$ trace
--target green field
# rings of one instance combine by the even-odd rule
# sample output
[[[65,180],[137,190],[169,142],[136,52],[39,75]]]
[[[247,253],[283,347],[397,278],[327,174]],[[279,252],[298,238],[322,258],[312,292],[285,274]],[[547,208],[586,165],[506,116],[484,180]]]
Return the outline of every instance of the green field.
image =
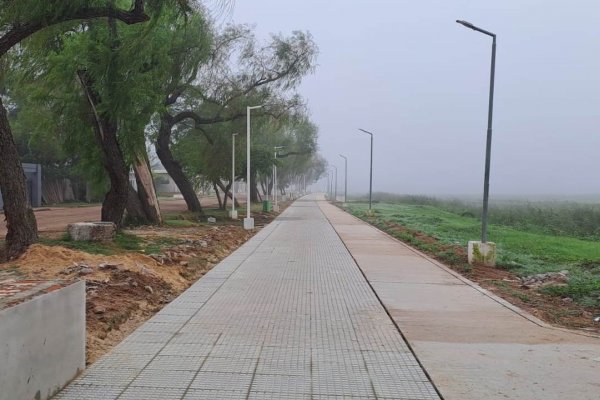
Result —
[[[548,226],[543,225],[543,218],[536,223],[530,222],[534,219],[523,218],[527,223],[518,228],[512,223],[502,224],[497,222],[490,225],[488,240],[498,243],[498,267],[510,270],[520,276],[528,276],[544,272],[569,270],[571,278],[568,287],[550,287],[543,290],[551,294],[570,297],[584,306],[595,307],[600,306],[600,243],[595,239],[597,235],[588,235],[584,237],[550,234]],[[384,222],[393,222],[413,231],[420,232],[436,239],[442,244],[466,247],[468,240],[479,240],[481,233],[481,223],[466,206],[458,207],[456,202],[446,203],[441,202],[435,205],[394,203],[377,203],[373,204],[374,216],[370,219],[365,212],[368,208],[366,203],[348,203],[347,210],[360,218],[364,219],[385,230],[389,230]],[[435,246],[422,242],[410,234],[401,234],[399,238],[451,264],[464,264],[464,260],[457,260],[455,255],[448,252],[436,254]],[[501,217],[491,215],[491,221],[502,221]],[[511,206],[506,206],[502,212],[508,216]],[[554,207],[553,213],[562,215],[559,208]]]

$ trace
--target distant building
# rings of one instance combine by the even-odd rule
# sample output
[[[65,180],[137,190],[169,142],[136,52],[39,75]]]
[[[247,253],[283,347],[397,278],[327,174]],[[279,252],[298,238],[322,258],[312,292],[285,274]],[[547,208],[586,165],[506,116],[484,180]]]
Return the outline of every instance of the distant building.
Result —
[[[166,170],[160,162],[156,160],[151,166],[151,170],[153,177],[156,191],[158,196],[170,196],[175,195],[180,193],[179,189],[173,180],[169,175]]]
[[[26,177],[26,181],[27,195],[29,203],[34,207],[41,207],[42,203],[42,172],[40,164],[32,164],[24,163],[22,165],[25,172]],[[3,200],[1,192],[0,195],[0,209],[3,209]]]

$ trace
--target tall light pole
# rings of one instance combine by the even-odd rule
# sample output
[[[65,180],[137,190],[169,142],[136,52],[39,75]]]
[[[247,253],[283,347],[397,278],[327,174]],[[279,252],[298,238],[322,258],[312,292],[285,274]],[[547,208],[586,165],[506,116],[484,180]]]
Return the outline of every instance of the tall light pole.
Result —
[[[251,106],[247,107],[247,197],[246,201],[247,207],[247,216],[244,220],[244,229],[249,230],[254,229],[254,220],[251,216],[251,175],[250,166],[251,144],[251,121],[250,117],[251,113],[251,110],[256,109],[263,107],[263,105],[259,105],[257,106]]]
[[[490,74],[489,106],[488,111],[488,121],[486,147],[485,171],[484,176],[484,188],[483,201],[482,222],[481,243],[487,243],[488,206],[489,192],[489,182],[490,168],[491,152],[492,130],[493,107],[495,72],[496,54],[496,34],[477,27],[467,21],[457,20],[456,22],[466,27],[492,37],[491,73]]]
[[[347,201],[347,161],[348,161],[347,157],[341,154],[338,155],[345,160],[345,167],[344,176],[345,180],[344,185],[344,203],[348,202]]]
[[[284,146],[274,146],[274,156],[275,162],[273,165],[273,198],[274,200],[273,209],[275,212],[279,212],[279,207],[277,201],[278,200],[277,193],[277,168],[276,163],[278,151],[284,148]]]
[[[235,138],[238,134],[233,132],[232,137],[232,179],[231,184],[232,202],[231,213],[230,217],[233,219],[237,219],[238,217],[237,212],[235,209]]]
[[[337,166],[333,165],[331,166],[335,169],[334,176],[334,182],[333,195],[334,203],[337,202],[337,173],[338,171]]]
[[[363,129],[359,128],[359,130],[365,133],[370,135],[370,179],[369,200],[369,211],[373,210],[372,209],[372,187],[373,165],[373,133],[370,132]]]

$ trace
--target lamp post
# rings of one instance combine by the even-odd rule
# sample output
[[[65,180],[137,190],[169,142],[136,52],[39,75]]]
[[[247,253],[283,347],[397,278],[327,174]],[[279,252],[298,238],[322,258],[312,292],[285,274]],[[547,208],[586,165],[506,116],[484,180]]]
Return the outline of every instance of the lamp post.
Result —
[[[275,162],[273,165],[273,198],[274,200],[273,209],[275,212],[279,212],[278,200],[277,193],[277,167]],[[276,163],[278,151],[284,148],[284,146],[274,146],[274,158]]]
[[[496,256],[496,247],[495,243],[487,242],[488,211],[490,166],[491,156],[492,127],[495,74],[496,52],[496,34],[478,27],[466,21],[458,20],[456,22],[468,28],[492,37],[492,48],[491,61],[490,82],[487,131],[485,168],[482,219],[481,242],[470,241],[468,244],[468,257],[469,263],[482,263],[488,266],[495,266]]]
[[[347,161],[348,161],[347,157],[341,154],[339,154],[340,157],[344,159],[345,163],[344,176],[345,180],[344,185],[344,203],[348,202],[347,201]]]
[[[493,114],[493,105],[495,73],[496,51],[496,34],[490,32],[475,26],[467,21],[457,20],[456,22],[466,27],[492,37],[492,49],[491,62],[490,85],[489,96],[488,119],[486,149],[485,169],[484,178],[483,210],[482,213],[482,225],[481,242],[486,244],[487,240],[488,208],[489,190],[490,161],[491,157],[492,126]]]
[[[334,203],[337,202],[337,173],[338,171],[337,166],[333,165],[331,166],[335,169],[335,173],[333,181],[334,181],[333,194]]]
[[[369,200],[369,212],[371,212],[372,208],[372,187],[373,165],[373,133],[370,132],[359,128],[359,130],[365,133],[370,135],[370,179]]]
[[[236,210],[235,209],[235,138],[238,134],[233,132],[232,137],[232,179],[231,183],[232,203],[231,211],[230,215],[231,219],[237,220],[238,216],[238,214]]]
[[[256,106],[251,106],[247,107],[247,197],[246,201],[247,207],[247,216],[244,220],[244,229],[249,230],[254,229],[254,220],[251,216],[251,173],[250,169],[251,143],[251,110],[256,109],[263,107],[263,105]]]

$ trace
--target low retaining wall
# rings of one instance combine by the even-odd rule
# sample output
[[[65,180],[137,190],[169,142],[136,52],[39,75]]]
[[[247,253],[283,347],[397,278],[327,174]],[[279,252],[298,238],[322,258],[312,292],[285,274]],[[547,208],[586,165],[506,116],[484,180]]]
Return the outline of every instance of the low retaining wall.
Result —
[[[14,306],[0,307],[0,400],[47,400],[55,394],[80,373],[85,367],[85,282],[81,281],[65,287],[46,287],[44,291],[53,290],[34,297]]]

